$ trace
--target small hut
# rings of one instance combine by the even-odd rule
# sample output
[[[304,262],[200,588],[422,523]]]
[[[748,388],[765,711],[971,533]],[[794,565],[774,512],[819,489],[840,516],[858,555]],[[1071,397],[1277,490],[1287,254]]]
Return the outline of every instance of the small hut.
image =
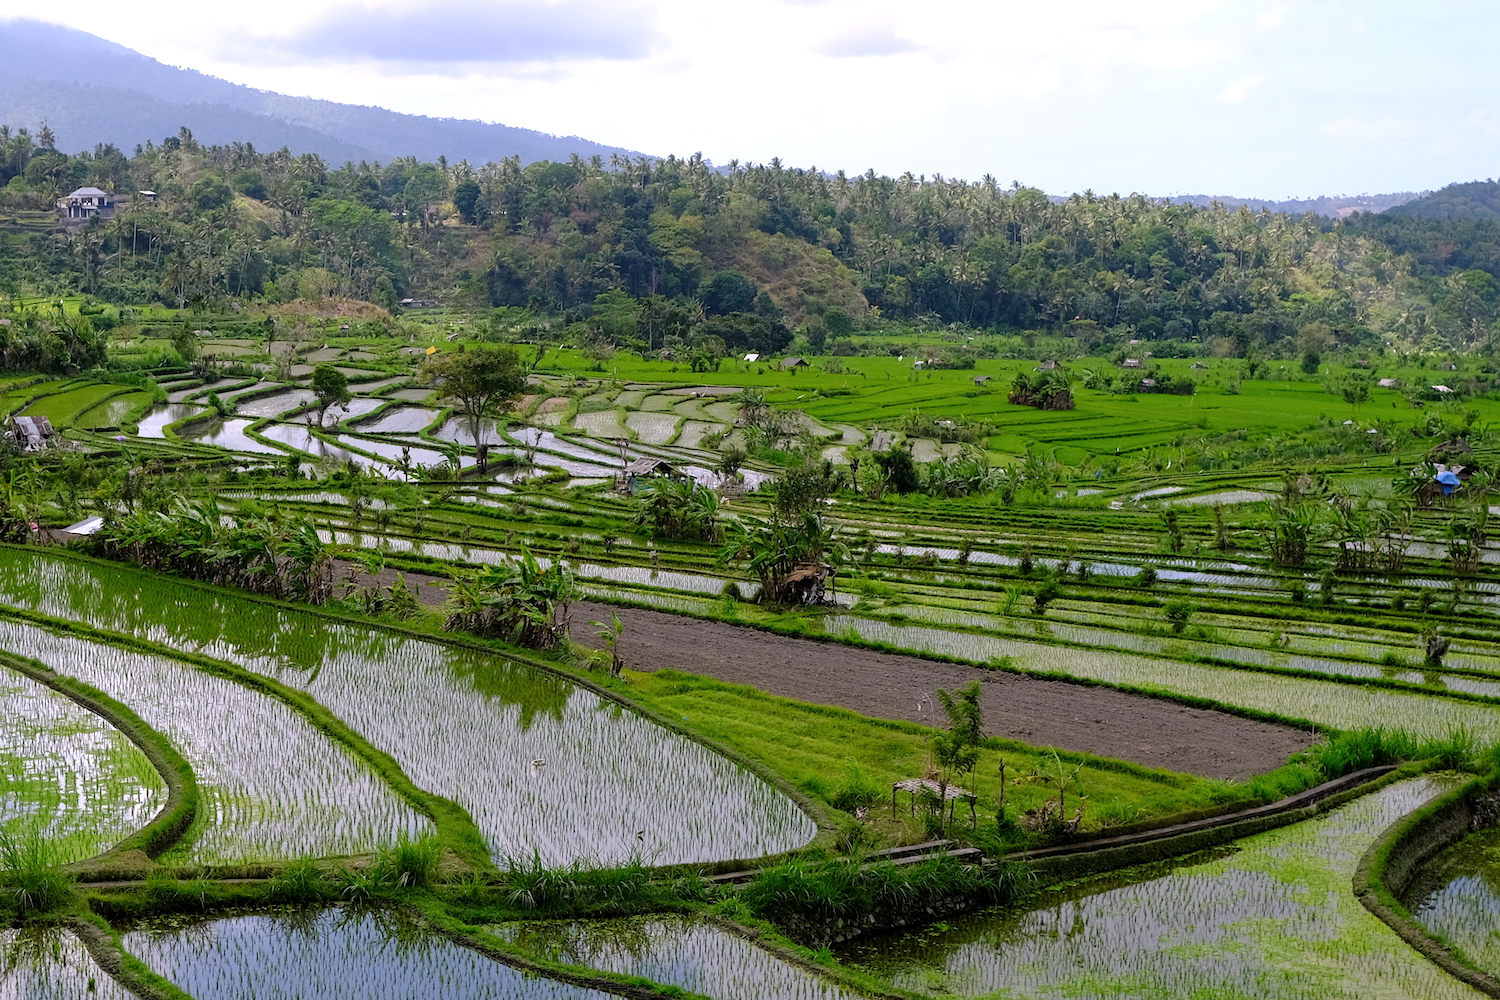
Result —
[[[784,603],[808,606],[823,603],[830,583],[837,573],[833,566],[825,563],[805,563],[797,566],[777,583],[778,598]]]
[[[652,480],[684,478],[671,463],[656,457],[645,456],[630,461],[623,468],[618,485],[620,491],[636,495],[651,489]]]
[[[992,377],[988,375],[982,375],[974,377],[973,381],[976,386],[982,386],[992,380]]]
[[[1137,369],[1142,367],[1142,363],[1139,359],[1133,358],[1126,358],[1122,363],[1122,368],[1133,369]]]
[[[789,357],[784,359],[779,363],[779,367],[785,370],[800,367],[807,367],[808,363],[803,357]]]
[[[1059,365],[1057,361],[1048,359],[1042,362],[1038,370],[1043,371],[1054,371],[1058,369]]]
[[[1189,366],[1194,370],[1205,370],[1209,367],[1205,364],[1200,362],[1195,362]]]
[[[1377,381],[1377,387],[1388,389],[1398,389],[1400,385],[1399,380],[1392,378],[1384,378]]]
[[[22,452],[33,452],[45,449],[51,442],[55,433],[49,419],[43,416],[19,416],[12,419],[11,438]]]

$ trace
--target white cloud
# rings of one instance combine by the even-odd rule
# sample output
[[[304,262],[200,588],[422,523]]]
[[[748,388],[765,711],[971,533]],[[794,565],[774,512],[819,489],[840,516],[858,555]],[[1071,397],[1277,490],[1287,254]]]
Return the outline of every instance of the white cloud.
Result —
[[[1254,90],[1265,82],[1265,78],[1258,75],[1251,75],[1242,77],[1232,82],[1219,93],[1218,100],[1225,103],[1237,103],[1242,101]]]
[[[1476,111],[1493,105],[1495,75],[1487,41],[1500,26],[1500,8],[1477,4],[1415,5],[1403,0],[1322,0],[1317,4],[1242,0],[1066,0],[940,0],[920,6],[888,0],[739,0],[733,5],[687,0],[374,0],[388,16],[348,0],[262,0],[252,7],[184,0],[142,0],[123,18],[114,0],[76,0],[55,16],[166,61],[263,88],[430,115],[497,121],[659,153],[701,151],[716,161],[781,158],[791,164],[977,177],[987,172],[1061,191],[1084,189],[1265,194],[1426,188],[1456,176],[1491,174],[1500,152],[1500,119]],[[0,0],[0,14],[36,16],[34,3]]]

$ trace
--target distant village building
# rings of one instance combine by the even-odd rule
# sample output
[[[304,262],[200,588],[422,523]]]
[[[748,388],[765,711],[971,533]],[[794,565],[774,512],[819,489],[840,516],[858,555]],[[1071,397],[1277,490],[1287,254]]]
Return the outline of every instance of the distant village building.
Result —
[[[1196,370],[1205,370],[1209,367],[1205,364],[1200,362],[1195,362],[1189,366],[1190,368]]]
[[[137,193],[137,197],[146,205],[154,206],[157,204],[158,196],[156,192],[142,190]]]
[[[1435,391],[1441,394],[1446,394],[1453,393],[1455,390],[1445,385],[1432,385],[1431,388]]]
[[[744,362],[751,363],[758,361],[761,354],[752,352],[744,355]]]
[[[1453,362],[1448,362],[1439,366],[1439,370],[1453,372],[1458,370],[1458,365]]]
[[[1053,371],[1059,369],[1059,364],[1054,360],[1045,360],[1039,367],[1039,371]]]
[[[1386,378],[1378,380],[1377,385],[1379,387],[1389,389],[1395,389],[1399,388],[1400,384],[1398,380],[1393,378]]]
[[[1126,358],[1122,364],[1122,368],[1142,368],[1142,363],[1139,359],[1131,358]]]
[[[804,359],[800,357],[790,357],[783,359],[780,363],[781,369],[790,369],[798,367],[804,367],[808,366],[808,362]]]
[[[59,199],[56,203],[57,209],[64,219],[85,221],[95,217],[110,218],[114,215],[115,203],[113,197],[97,187],[82,187]]]
[[[976,386],[981,386],[990,381],[992,377],[988,375],[982,375],[974,377],[973,381]]]

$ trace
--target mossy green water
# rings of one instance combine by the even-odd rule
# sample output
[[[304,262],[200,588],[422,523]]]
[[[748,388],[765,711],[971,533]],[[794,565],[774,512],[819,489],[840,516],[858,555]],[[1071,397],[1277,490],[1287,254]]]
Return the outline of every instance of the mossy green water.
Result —
[[[127,835],[146,825],[166,799],[165,783],[139,748],[102,718],[59,693],[15,672],[0,670],[0,769],[4,769],[0,792],[0,828],[14,837],[37,833],[53,843],[62,860],[70,862],[99,854]]]
[[[887,935],[843,947],[840,957],[903,988],[928,995],[997,998],[1127,997],[1172,998],[1377,998],[1429,1000],[1475,996],[1473,991],[1421,957],[1360,905],[1351,892],[1351,877],[1361,855],[1387,825],[1428,801],[1452,783],[1442,775],[1399,782],[1314,820],[1249,838],[1213,856],[1132,871],[1105,882],[1092,882],[1042,897],[1030,909],[979,914],[911,933]]]

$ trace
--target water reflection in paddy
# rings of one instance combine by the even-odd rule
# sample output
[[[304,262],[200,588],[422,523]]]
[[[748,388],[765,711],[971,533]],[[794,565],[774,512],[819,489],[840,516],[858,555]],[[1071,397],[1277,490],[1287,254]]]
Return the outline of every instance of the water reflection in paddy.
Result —
[[[167,425],[205,412],[205,407],[182,403],[169,403],[153,407],[147,415],[138,424],[137,435],[144,438],[164,438],[163,428]]]
[[[1492,828],[1472,835],[1431,861],[1409,888],[1403,901],[1408,910],[1430,931],[1455,947],[1474,964],[1492,974],[1500,973],[1500,828]]]
[[[493,925],[485,929],[525,953],[552,961],[641,977],[720,1000],[843,1000],[856,996],[753,945],[746,940],[703,921],[682,917],[656,917],[641,919],[539,922]]]
[[[1349,881],[1362,854],[1387,826],[1452,786],[1451,776],[1406,779],[1319,818],[1238,841],[1234,850],[1130,871],[1114,878],[1046,894],[1029,909],[988,911],[924,930],[864,939],[835,948],[841,958],[915,993],[972,997],[1053,997],[1417,998],[1431,1000],[1472,996],[1472,991],[1425,960],[1365,909],[1352,894]]]
[[[393,911],[351,910],[337,907],[321,911],[286,909],[272,913],[221,918],[169,918],[147,922],[123,935],[124,948],[197,1000],[307,1000],[313,998],[380,998],[384,1000],[609,1000],[608,994],[530,975],[460,946]]]
[[[85,997],[95,1000],[134,1000],[134,996],[98,967],[82,943],[71,933],[54,926],[43,925],[0,930],[0,1000],[78,1000]]]
[[[277,455],[286,454],[279,449],[248,437],[245,430],[257,420],[253,418],[235,418],[222,420],[206,421],[192,425],[178,434],[180,438],[200,444],[212,445],[238,451]]]
[[[153,601],[148,607],[137,598],[144,577],[120,568],[72,563],[22,550],[0,549],[0,601],[241,664],[305,691],[396,761],[418,786],[456,801],[471,814],[495,857],[538,854],[549,865],[585,858],[618,861],[637,855],[661,864],[757,857],[802,846],[816,834],[816,826],[787,796],[724,757],[548,672],[480,650],[442,644],[336,622],[152,577]]]

